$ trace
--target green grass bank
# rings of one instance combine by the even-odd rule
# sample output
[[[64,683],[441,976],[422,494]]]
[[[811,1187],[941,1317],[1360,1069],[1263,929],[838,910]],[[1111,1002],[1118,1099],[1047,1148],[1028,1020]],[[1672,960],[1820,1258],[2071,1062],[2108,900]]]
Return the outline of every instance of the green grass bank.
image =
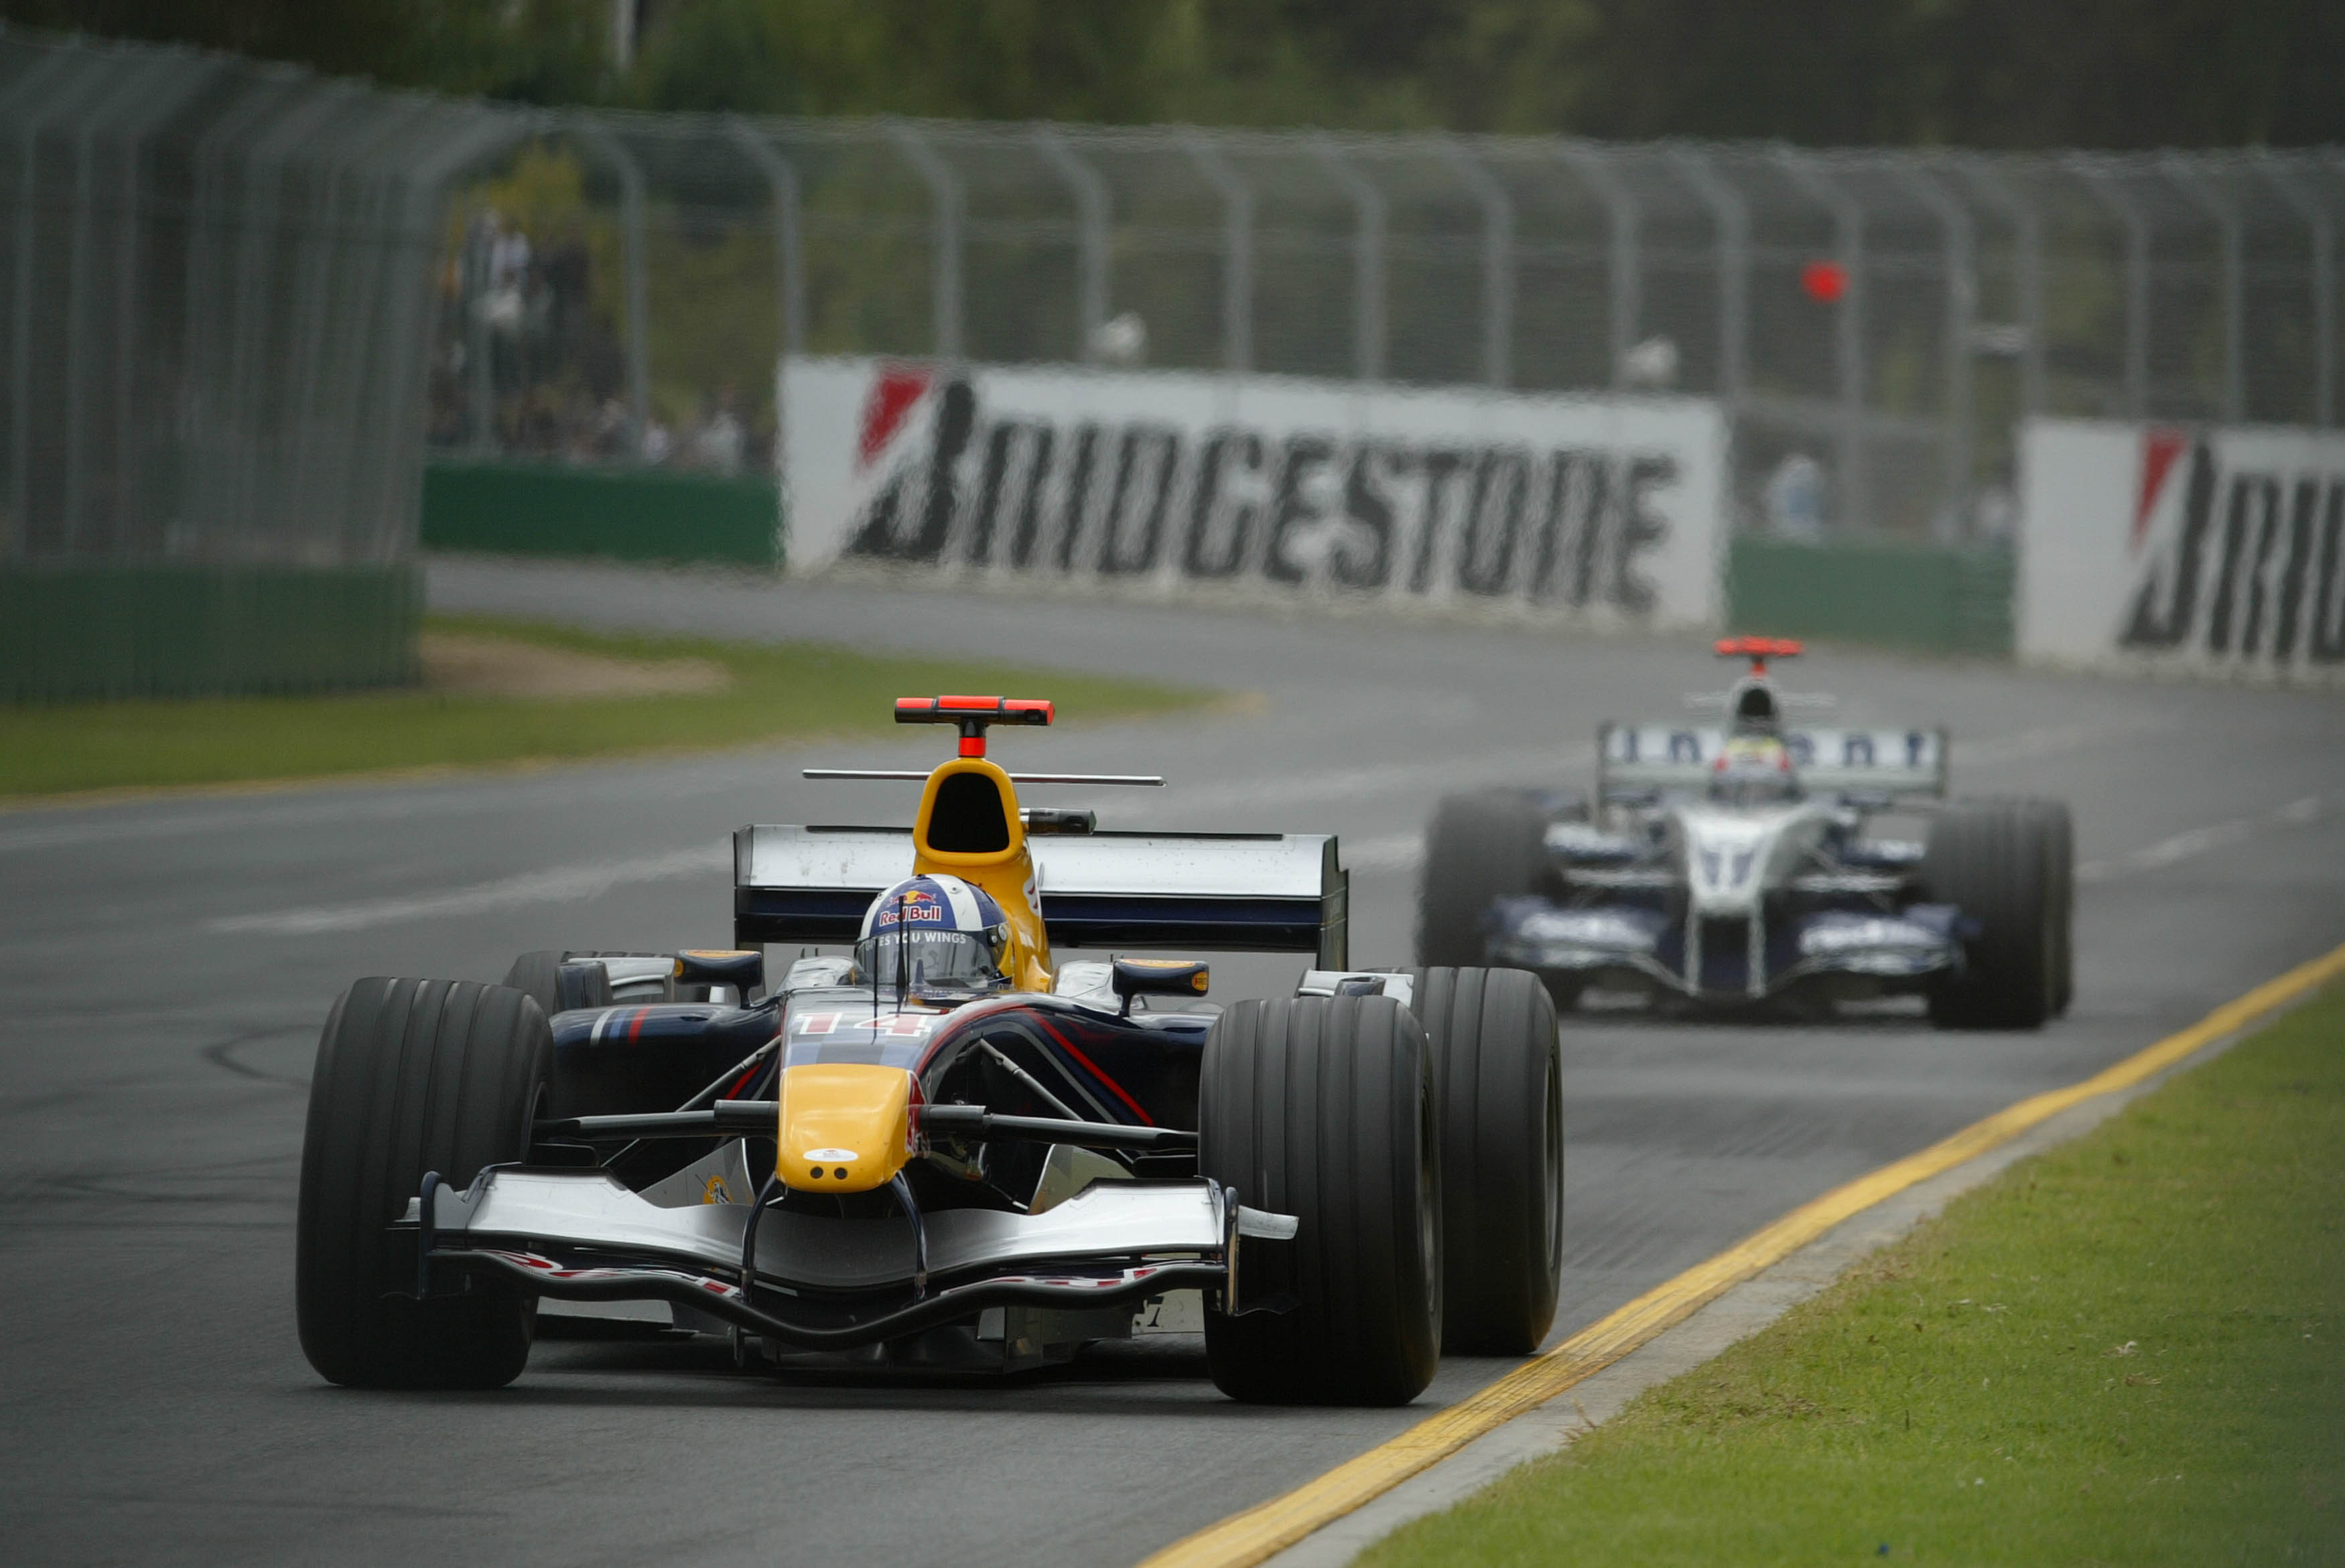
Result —
[[[335,695],[181,699],[0,706],[0,797],[26,797],[108,788],[239,784],[417,768],[479,766],[663,751],[706,750],[823,735],[892,733],[892,700],[898,695],[977,691],[1054,698],[1062,723],[1127,717],[1203,703],[1213,694],[1147,683],[940,659],[880,658],[815,644],[751,644],[675,637],[604,635],[537,624],[468,617],[432,619],[425,624],[427,670],[434,633],[491,654],[528,649],[668,671],[696,661],[702,688],[611,694],[529,695],[465,690],[398,689]]]
[[[1971,1564],[2345,1563],[2345,986],[2135,1104],[2085,1138],[2021,1164],[1756,1336],[1635,1401],[1612,1421],[1453,1510],[1407,1526],[1362,1556],[1365,1568],[1462,1564],[1812,1564],[1889,1561]]]

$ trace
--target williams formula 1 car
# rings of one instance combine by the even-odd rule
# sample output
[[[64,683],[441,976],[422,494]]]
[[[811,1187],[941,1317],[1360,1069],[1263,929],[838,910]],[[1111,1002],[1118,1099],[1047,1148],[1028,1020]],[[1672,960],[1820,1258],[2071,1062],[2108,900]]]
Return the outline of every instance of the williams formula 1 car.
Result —
[[[732,950],[526,954],[500,985],[378,977],[353,984],[326,1022],[313,1082],[299,1204],[298,1320],[305,1353],[327,1380],[357,1386],[502,1386],[523,1369],[538,1310],[652,1311],[673,1327],[726,1337],[741,1367],[1010,1371],[1066,1358],[1089,1341],[1202,1328],[1210,1376],[1235,1398],[1270,1401],[1399,1403],[1425,1388],[1442,1348],[1518,1354],[1536,1348],[1554,1314],[1561,1247],[1561,1108],[1554,1007],[1535,976],[1477,965],[1368,973],[1347,966],[1346,880],[1333,836],[1099,832],[1091,813],[1020,808],[1019,783],[1158,783],[1006,772],[985,754],[989,726],[1049,723],[1049,703],[948,696],[899,701],[898,720],[958,728],[960,754],[928,773],[813,774],[923,781],[911,828],[758,825],[736,833]],[[1314,956],[1294,996],[1214,1006],[1207,965],[1186,957],[1056,961],[1052,950],[1292,951]],[[767,984],[765,945],[812,946]]]
[[[1565,1007],[1590,988],[1699,1006],[1812,1006],[1919,992],[1940,1027],[2032,1028],[2066,1009],[2071,985],[2072,826],[2065,804],[2039,799],[1947,800],[1947,736],[1933,728],[1842,730],[1791,726],[1767,663],[1801,652],[1795,641],[1745,637],[1720,641],[1715,651],[1751,666],[1724,695],[1725,726],[1607,723],[1600,728],[1594,798],[1530,790],[1488,791],[1444,798],[1427,834],[1419,903],[1418,955],[1424,964],[1496,964],[1533,969]],[[1920,842],[1873,835],[1872,818],[1891,812],[1926,819]]]

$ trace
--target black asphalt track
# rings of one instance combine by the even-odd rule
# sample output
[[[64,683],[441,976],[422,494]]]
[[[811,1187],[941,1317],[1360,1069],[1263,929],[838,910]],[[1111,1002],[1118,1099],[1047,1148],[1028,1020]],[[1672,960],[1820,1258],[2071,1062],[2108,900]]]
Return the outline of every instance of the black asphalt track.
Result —
[[[909,786],[806,784],[806,764],[926,764],[936,733],[904,739],[442,780],[96,804],[0,814],[0,1552],[9,1563],[203,1563],[1118,1564],[1311,1477],[1503,1371],[1509,1362],[1453,1360],[1415,1407],[1376,1411],[1245,1409],[1218,1397],[1189,1341],[1112,1353],[1006,1386],[743,1379],[701,1347],[572,1340],[543,1341],[515,1387],[486,1396],[354,1394],[321,1384],[299,1356],[291,1319],[291,1221],[305,1086],[317,1028],[335,992],[361,973],[494,977],[523,948],[710,945],[729,939],[725,835],[742,821],[909,821]],[[1568,1022],[1568,1248],[1559,1334],[1574,1330],[1800,1202],[2032,1091],[2074,1081],[2345,936],[2345,707],[2337,696],[2249,687],[2148,683],[1826,651],[1783,670],[1789,686],[1841,693],[1841,722],[1931,720],[1954,726],[1958,790],[2062,794],[2074,803],[2086,866],[2074,1015],[2038,1034],[1944,1036],[1905,1013],[1820,1027],[1668,1022],[1608,1013]],[[642,627],[805,639],[1156,675],[1260,695],[1201,718],[1000,735],[998,756],[1060,768],[1164,772],[1171,788],[1047,797],[1099,805],[1107,824],[1339,832],[1355,865],[1355,961],[1406,962],[1415,837],[1438,792],[1477,781],[1582,781],[1599,718],[1681,713],[1680,694],[1721,681],[1700,640],[1611,636],[769,583],[716,576],[439,562],[434,602]],[[1289,985],[1299,963],[1250,957],[1216,967],[1223,998]]]

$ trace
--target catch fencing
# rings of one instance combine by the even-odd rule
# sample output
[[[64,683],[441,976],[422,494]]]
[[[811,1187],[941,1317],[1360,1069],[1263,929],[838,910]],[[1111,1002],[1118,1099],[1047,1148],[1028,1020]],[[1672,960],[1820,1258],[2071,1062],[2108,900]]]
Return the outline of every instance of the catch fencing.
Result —
[[[433,382],[432,440],[442,451],[729,470],[765,468],[775,436],[773,364],[780,354],[911,356],[998,365],[1099,364],[1535,391],[1691,394],[1719,400],[1732,429],[1731,521],[1790,540],[1863,536],[1956,544],[2007,538],[2014,520],[2017,426],[2035,414],[2331,426],[2339,414],[2338,230],[2345,221],[2345,158],[2333,151],[2121,156],[1806,151],[1783,146],[1590,143],[1573,140],[591,115],[543,119],[452,217]]]
[[[477,546],[526,550],[536,531],[614,553],[773,561],[779,363],[861,356],[961,367],[1091,366],[1604,399],[1693,398],[1716,405],[1728,456],[1717,488],[1729,578],[1780,581],[1793,622],[1834,583],[1810,543],[1870,551],[1868,570],[1914,576],[1900,551],[1983,558],[1937,576],[1947,645],[1995,647],[2015,521],[2019,429],[2032,416],[2335,428],[2345,153],[1993,156],[1771,147],[556,112],[377,91],[291,69],[187,50],[0,32],[0,695],[289,688],[411,678],[415,668],[413,561],[427,466],[444,517]]]
[[[435,265],[450,180],[526,130],[513,115],[191,50],[66,40],[0,30],[0,698],[299,688],[391,683],[413,675],[421,595],[413,562]]]

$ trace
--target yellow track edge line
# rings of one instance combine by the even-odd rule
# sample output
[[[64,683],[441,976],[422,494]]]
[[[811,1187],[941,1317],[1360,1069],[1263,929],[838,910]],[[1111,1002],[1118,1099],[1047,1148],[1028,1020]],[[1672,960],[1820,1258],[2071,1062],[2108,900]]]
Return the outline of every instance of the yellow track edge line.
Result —
[[[1638,1298],[1464,1400],[1304,1485],[1177,1541],[1143,1560],[1138,1568],[1251,1568],[1514,1418],[1552,1399],[1629,1353],[1732,1287],[1787,1257],[1844,1221],[1903,1190],[1994,1149],[2079,1103],[2138,1084],[2345,971],[2343,946],[2218,1007],[2199,1022],[2076,1084],[2025,1098],[1923,1149],[1802,1205],[1733,1246]]]

